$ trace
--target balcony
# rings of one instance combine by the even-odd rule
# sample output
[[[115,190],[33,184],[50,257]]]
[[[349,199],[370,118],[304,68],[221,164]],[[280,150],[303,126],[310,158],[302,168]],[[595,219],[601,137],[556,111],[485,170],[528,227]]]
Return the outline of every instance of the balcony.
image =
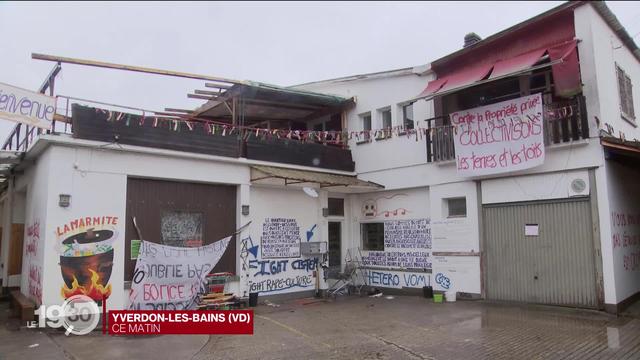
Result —
[[[584,96],[580,95],[565,101],[557,101],[543,105],[544,112],[543,116],[544,120],[544,126],[543,126],[545,146],[571,142],[589,138],[589,133]],[[449,123],[449,114],[436,118],[427,120],[429,128],[427,136],[427,158],[428,162],[439,162],[455,160],[455,154],[453,134],[453,125],[434,126],[437,120],[447,123]]]
[[[47,134],[71,134],[74,138],[92,140],[110,144],[132,145],[211,155],[353,172],[355,167],[346,139],[329,137],[302,137],[299,133],[310,130],[312,126],[322,125],[321,131],[342,131],[344,111],[354,104],[353,99],[296,90],[258,83],[223,85],[206,83],[205,86],[218,88],[218,92],[199,90],[188,96],[208,101],[194,110],[166,109],[162,112],[122,106],[59,95],[57,112],[51,130],[46,130]],[[2,149],[26,152],[43,130],[18,123],[4,144]],[[123,108],[126,112],[114,111]]]

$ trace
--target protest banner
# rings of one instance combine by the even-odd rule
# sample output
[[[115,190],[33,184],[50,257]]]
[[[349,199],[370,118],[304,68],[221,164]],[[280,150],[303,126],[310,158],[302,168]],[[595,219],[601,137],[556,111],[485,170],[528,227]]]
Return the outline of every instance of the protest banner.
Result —
[[[17,122],[46,129],[51,129],[51,126],[55,112],[56,106],[56,98],[39,93],[30,91],[6,84],[0,82],[0,119]]]
[[[197,297],[205,292],[205,278],[218,262],[226,250],[231,238],[227,237],[211,244],[200,247],[177,247],[162,245],[145,241],[141,242],[133,278],[130,295],[130,309],[141,310],[191,310],[195,308]]]
[[[536,94],[490,105],[457,112],[450,114],[451,123],[454,127],[454,142],[458,175],[469,177],[516,171],[533,167],[540,165],[544,162],[545,152],[543,130],[543,110],[541,94]]]

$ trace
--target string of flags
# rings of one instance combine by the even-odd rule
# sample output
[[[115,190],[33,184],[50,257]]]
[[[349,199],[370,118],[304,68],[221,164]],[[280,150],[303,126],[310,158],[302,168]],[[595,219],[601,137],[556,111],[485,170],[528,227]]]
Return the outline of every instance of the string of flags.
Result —
[[[410,128],[402,126],[396,126],[387,128],[356,131],[334,131],[271,129],[228,124],[203,119],[193,120],[179,119],[157,116],[136,115],[127,113],[96,108],[95,112],[105,115],[108,122],[124,122],[126,126],[136,125],[144,126],[145,122],[150,121],[153,127],[169,128],[177,132],[184,129],[180,124],[185,124],[186,130],[193,131],[198,127],[202,128],[206,133],[212,135],[231,136],[235,135],[246,141],[252,137],[263,140],[276,139],[284,139],[302,141],[315,141],[329,143],[342,144],[346,140],[367,141],[375,139],[385,139],[391,137],[403,137],[417,141],[432,135],[436,132],[442,131],[443,127],[422,127],[418,126]],[[547,119],[558,120],[573,116],[574,112],[572,105],[544,110]]]

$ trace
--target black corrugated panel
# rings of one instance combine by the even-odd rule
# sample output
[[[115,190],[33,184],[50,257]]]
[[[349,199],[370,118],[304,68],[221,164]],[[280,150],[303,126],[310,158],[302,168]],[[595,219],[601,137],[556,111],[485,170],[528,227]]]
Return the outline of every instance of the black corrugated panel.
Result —
[[[103,110],[73,104],[73,136],[77,138],[107,142],[117,142],[121,144],[159,148],[212,155],[231,157],[239,157],[239,142],[237,136],[225,136],[208,134],[202,123],[191,122],[194,130],[190,130],[184,122],[178,122],[178,131],[174,130],[172,122],[161,121],[154,127],[154,117],[146,117],[143,122],[141,116],[126,114],[118,120],[109,121],[109,113]]]
[[[355,165],[352,159],[351,150],[311,143],[304,143],[294,140],[273,139],[267,140],[251,138],[247,142],[246,153],[246,157],[250,159],[283,163],[321,168],[348,171],[354,171]]]

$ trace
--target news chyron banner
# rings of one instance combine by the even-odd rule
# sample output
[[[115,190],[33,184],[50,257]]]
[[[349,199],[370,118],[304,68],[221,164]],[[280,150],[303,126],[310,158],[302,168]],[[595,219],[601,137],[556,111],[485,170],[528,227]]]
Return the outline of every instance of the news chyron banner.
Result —
[[[457,173],[462,176],[469,177],[487,175],[522,170],[543,164],[545,155],[543,124],[543,107],[541,93],[527,96],[490,105],[452,113],[450,119],[452,124],[457,168]]]
[[[142,335],[175,334],[223,334],[227,335],[246,334],[253,334],[253,310],[194,310],[190,311],[146,310],[110,310],[108,314],[108,334],[113,335]]]

